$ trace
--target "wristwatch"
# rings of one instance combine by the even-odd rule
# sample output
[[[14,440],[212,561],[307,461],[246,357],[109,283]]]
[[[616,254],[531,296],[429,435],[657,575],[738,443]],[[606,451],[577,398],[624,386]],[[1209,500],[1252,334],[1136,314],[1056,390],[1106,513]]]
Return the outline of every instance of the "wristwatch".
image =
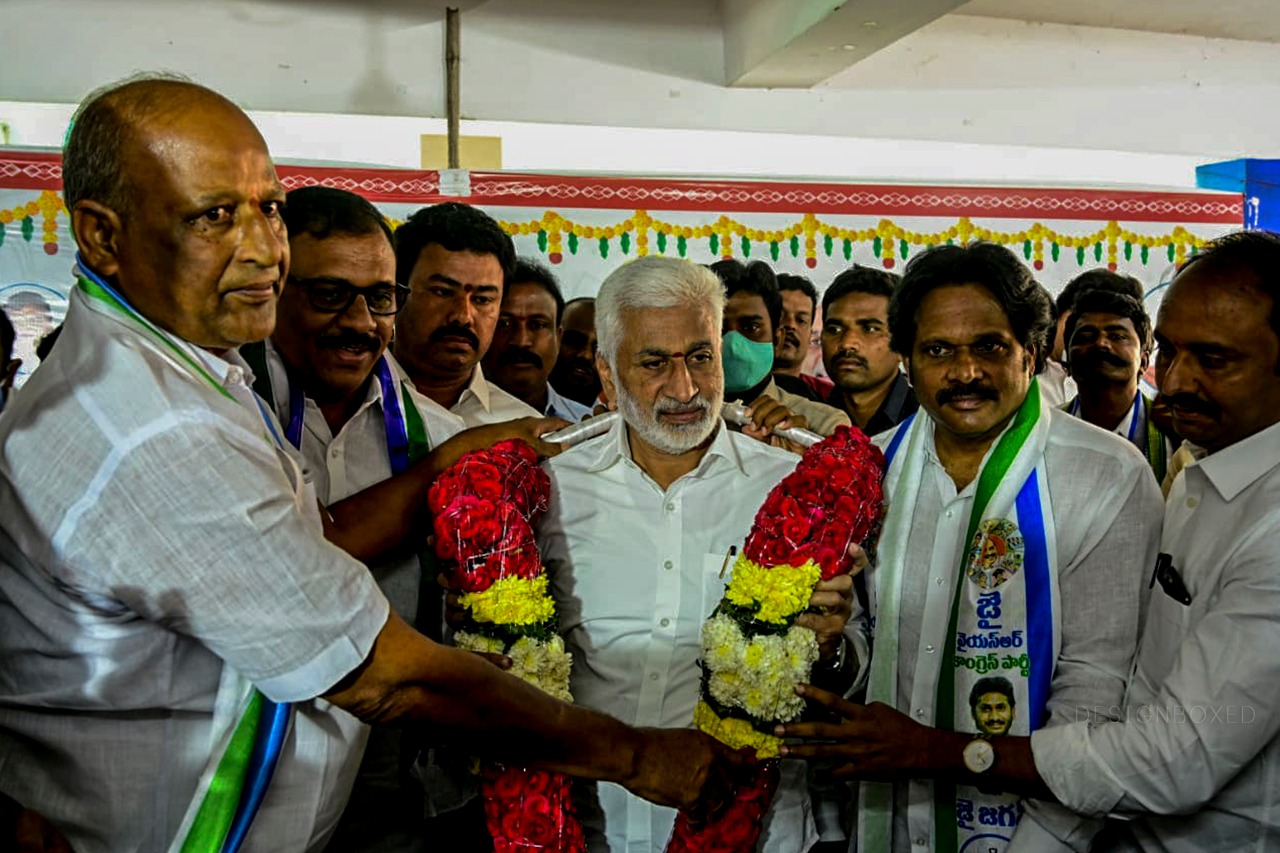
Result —
[[[987,771],[994,765],[996,758],[994,748],[985,734],[977,734],[964,748],[962,755],[964,766],[971,772],[975,774],[981,774]]]

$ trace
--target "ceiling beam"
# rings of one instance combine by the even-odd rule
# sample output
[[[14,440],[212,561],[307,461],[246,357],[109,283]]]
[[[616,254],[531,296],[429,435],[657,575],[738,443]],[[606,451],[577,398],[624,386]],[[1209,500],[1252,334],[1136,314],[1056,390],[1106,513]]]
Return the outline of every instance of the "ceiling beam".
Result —
[[[810,88],[939,17],[964,5],[965,0],[846,0],[842,4],[836,0],[722,0],[725,55],[726,85],[743,88]]]

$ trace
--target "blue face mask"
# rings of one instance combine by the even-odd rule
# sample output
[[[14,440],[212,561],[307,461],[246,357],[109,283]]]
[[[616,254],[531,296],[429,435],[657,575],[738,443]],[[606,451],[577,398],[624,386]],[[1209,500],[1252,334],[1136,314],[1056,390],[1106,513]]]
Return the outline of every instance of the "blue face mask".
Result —
[[[724,334],[722,341],[722,358],[726,392],[732,394],[752,389],[763,381],[771,372],[774,361],[774,348],[772,344],[752,341],[736,331],[731,331]]]

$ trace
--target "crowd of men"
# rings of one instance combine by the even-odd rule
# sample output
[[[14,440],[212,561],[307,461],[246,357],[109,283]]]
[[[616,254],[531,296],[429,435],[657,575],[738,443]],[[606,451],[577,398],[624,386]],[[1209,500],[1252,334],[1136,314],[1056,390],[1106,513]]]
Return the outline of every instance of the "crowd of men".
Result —
[[[1101,269],[1081,274],[1054,300],[1013,253],[992,243],[936,247],[914,258],[901,276],[854,265],[823,286],[752,263],[642,258],[616,268],[593,297],[566,300],[550,270],[515,253],[512,241],[484,211],[457,202],[424,207],[396,229],[363,197],[323,186],[283,191],[258,129],[223,96],[185,81],[141,77],[97,92],[81,106],[64,150],[64,194],[78,247],[76,280],[64,326],[16,393],[13,325],[0,321],[0,841],[32,850],[470,851],[491,849],[470,765],[476,755],[580,776],[574,799],[592,851],[662,851],[679,806],[714,815],[730,801],[744,756],[689,728],[701,681],[700,628],[723,593],[725,556],[742,543],[766,494],[795,467],[797,449],[773,430],[860,428],[885,452],[886,517],[876,540],[851,545],[854,571],[818,585],[801,620],[819,639],[808,716],[778,730],[788,738],[761,851],[1280,849],[1278,675],[1269,651],[1280,634],[1280,237],[1244,231],[1208,244],[1179,270],[1152,322],[1139,281]],[[448,647],[454,600],[438,583],[424,500],[432,481],[465,452],[514,437],[535,447],[553,486],[537,536],[573,665],[571,706],[504,673],[510,662]],[[246,791],[228,790],[221,773],[248,706],[281,721],[279,757],[242,824]],[[619,415],[604,434],[566,450],[545,435],[610,410]],[[730,400],[747,404],[751,422],[732,429],[719,414]],[[816,326],[822,370],[806,369]],[[1154,356],[1156,394],[1143,389]]]

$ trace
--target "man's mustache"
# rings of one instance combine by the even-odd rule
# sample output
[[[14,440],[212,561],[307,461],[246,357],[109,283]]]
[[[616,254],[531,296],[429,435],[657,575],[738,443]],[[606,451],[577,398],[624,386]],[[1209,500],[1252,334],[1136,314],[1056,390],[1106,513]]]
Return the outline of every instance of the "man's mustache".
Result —
[[[1122,356],[1103,350],[1092,350],[1072,360],[1075,364],[1087,368],[1103,364],[1119,368],[1130,367],[1129,363]]]
[[[670,414],[683,414],[698,411],[707,411],[711,407],[709,402],[700,395],[692,400],[683,403],[676,400],[670,400],[660,401],[654,406],[655,415]]]
[[[539,369],[543,369],[544,363],[541,357],[531,350],[519,347],[511,347],[500,352],[497,359],[498,366],[502,367],[520,364],[527,364]]]
[[[869,363],[864,357],[852,352],[845,352],[837,355],[834,361],[835,366],[851,365],[859,368],[866,369],[869,367]]]
[[[468,341],[474,349],[479,350],[480,346],[479,339],[473,331],[465,326],[450,324],[438,328],[432,332],[428,339],[428,343],[441,343],[447,338],[462,338]]]
[[[322,349],[337,349],[348,348],[353,349],[364,348],[370,351],[377,351],[383,344],[381,339],[375,335],[362,333],[347,328],[321,337],[317,342],[317,346]]]
[[[781,334],[783,343],[789,345],[799,348],[801,344],[798,334],[794,330],[789,327],[782,327]]]
[[[1220,413],[1220,407],[1209,401],[1189,393],[1183,393],[1174,395],[1160,395],[1160,401],[1171,409],[1180,409],[1186,412],[1204,415],[1211,418],[1216,418]]]
[[[954,384],[937,391],[936,400],[939,406],[947,404],[961,398],[974,398],[995,401],[999,400],[999,394],[994,388],[979,381],[963,384]]]

